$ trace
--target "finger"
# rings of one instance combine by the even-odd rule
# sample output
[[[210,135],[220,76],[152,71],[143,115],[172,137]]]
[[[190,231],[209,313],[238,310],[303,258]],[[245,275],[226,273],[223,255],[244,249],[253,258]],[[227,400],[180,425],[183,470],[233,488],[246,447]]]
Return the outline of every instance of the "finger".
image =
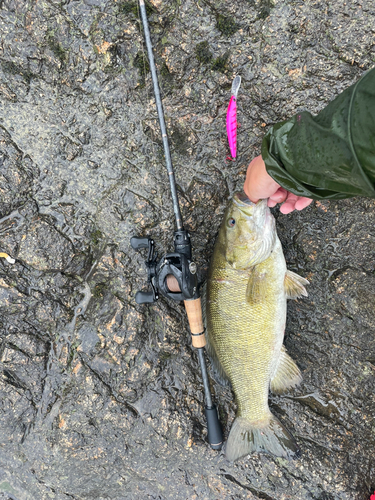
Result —
[[[273,200],[271,201],[276,203],[275,204],[284,202],[286,199],[288,195],[288,191],[283,188],[279,187],[276,192],[269,197],[270,200]]]
[[[270,197],[267,202],[268,207],[272,208],[276,206],[277,204],[277,202],[272,200]]]
[[[313,200],[309,198],[301,197],[296,201],[295,205],[295,209],[297,210],[301,210],[305,208],[311,204]]]
[[[292,193],[288,193],[288,195],[286,201],[282,204],[280,208],[280,212],[284,214],[288,214],[292,212],[295,208],[296,201],[298,200],[298,196]]]

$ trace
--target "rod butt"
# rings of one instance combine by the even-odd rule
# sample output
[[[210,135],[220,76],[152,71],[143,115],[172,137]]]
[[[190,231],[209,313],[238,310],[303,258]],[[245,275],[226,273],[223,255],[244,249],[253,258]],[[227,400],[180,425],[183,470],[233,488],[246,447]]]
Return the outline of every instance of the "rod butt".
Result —
[[[220,450],[222,448],[223,440],[223,435],[220,423],[218,417],[216,406],[214,404],[211,408],[205,407],[205,411],[207,422],[208,437],[208,441],[212,449],[216,450]]]

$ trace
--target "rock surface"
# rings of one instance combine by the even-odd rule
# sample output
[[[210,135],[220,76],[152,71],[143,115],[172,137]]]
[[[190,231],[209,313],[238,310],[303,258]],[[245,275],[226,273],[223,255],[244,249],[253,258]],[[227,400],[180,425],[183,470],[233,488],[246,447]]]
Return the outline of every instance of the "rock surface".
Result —
[[[1,409],[0,414],[0,498],[6,500],[121,500],[170,499],[367,500],[375,488],[374,377],[375,373],[374,336],[375,269],[374,252],[375,202],[367,199],[321,202],[288,217],[274,211],[289,268],[310,279],[309,298],[289,303],[285,345],[303,372],[303,385],[287,395],[271,398],[271,408],[295,435],[303,454],[292,462],[256,453],[232,465],[207,445],[202,386],[196,354],[192,351],[183,306],[162,299],[152,307],[135,305],[134,292],[146,287],[145,256],[132,250],[129,240],[135,234],[152,235],[160,253],[171,250],[174,223],[154,98],[136,1],[107,0],[3,0],[0,4],[1,45],[0,50],[0,250],[17,259],[13,265],[0,258]],[[304,0],[216,0],[153,0],[147,6],[184,222],[191,232],[200,281],[204,280],[214,241],[228,197],[242,187],[247,164],[258,152],[266,128],[305,108],[315,113],[374,64],[375,13],[373,0]],[[226,162],[225,117],[233,75],[240,74],[238,156],[236,162]],[[232,392],[211,381],[226,436],[237,411]]]

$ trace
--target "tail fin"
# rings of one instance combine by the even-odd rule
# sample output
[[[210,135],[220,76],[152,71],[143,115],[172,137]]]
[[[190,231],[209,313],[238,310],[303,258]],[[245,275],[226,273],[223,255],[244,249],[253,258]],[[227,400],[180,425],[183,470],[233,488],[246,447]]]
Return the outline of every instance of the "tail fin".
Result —
[[[299,449],[293,437],[286,429],[277,418],[271,415],[270,420],[264,427],[256,427],[250,422],[242,417],[236,418],[231,429],[226,445],[226,456],[228,460],[232,462],[254,451],[270,453],[276,456],[291,458],[299,455]]]

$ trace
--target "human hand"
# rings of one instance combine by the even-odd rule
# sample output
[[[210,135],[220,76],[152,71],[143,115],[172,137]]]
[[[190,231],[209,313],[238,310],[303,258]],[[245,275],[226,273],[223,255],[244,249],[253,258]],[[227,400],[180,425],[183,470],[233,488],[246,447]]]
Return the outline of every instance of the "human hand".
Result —
[[[260,199],[268,198],[268,207],[274,207],[277,203],[282,203],[280,210],[282,214],[287,214],[295,210],[301,210],[307,207],[314,200],[304,197],[300,197],[290,192],[283,188],[273,180],[266,170],[265,163],[260,155],[252,160],[247,170],[246,179],[244,185],[244,190],[249,199],[255,203]]]

